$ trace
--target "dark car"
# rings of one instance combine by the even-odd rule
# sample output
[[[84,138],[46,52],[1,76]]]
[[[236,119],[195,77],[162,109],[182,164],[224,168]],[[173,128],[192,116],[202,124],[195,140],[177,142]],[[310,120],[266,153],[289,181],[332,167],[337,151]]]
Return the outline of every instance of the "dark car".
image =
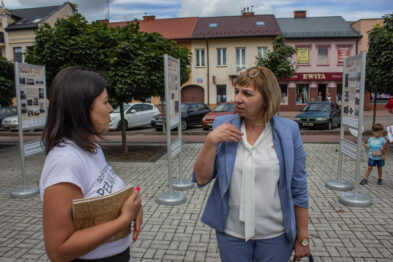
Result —
[[[341,113],[339,107],[330,102],[313,102],[307,104],[301,111],[303,112],[295,116],[295,120],[299,125],[299,127],[322,127],[326,128],[330,130],[335,126],[339,127],[341,120]]]
[[[16,107],[0,107],[0,127],[2,127],[2,120],[7,117],[10,116],[17,115],[17,111]]]
[[[181,128],[184,132],[188,127],[196,125],[200,125],[204,116],[208,113],[210,112],[210,110],[208,106],[202,103],[183,103],[185,104],[181,104]],[[161,114],[156,116],[151,120],[151,125],[157,130],[162,130],[163,122],[163,118]]]

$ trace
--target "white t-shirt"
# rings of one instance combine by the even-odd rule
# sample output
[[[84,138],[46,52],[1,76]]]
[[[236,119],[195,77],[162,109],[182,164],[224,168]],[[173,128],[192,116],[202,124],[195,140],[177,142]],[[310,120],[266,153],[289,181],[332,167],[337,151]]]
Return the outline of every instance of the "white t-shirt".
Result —
[[[248,142],[244,123],[243,121],[241,128],[244,135],[242,140],[238,142],[238,148],[233,173],[231,179],[229,193],[229,209],[224,232],[235,237],[245,239],[245,224],[239,220],[242,178],[243,174],[243,166],[248,156],[248,151],[253,150],[255,151],[253,162],[255,173],[254,194],[255,192],[255,235],[250,239],[267,239],[276,237],[284,233],[284,226],[280,198],[278,190],[278,184],[280,172],[280,167],[278,158],[273,143],[272,128],[269,121],[266,126],[252,147]]]
[[[97,144],[97,153],[91,153],[83,150],[70,140],[66,139],[66,144],[60,144],[63,146],[57,146],[52,149],[47,156],[44,165],[40,181],[40,190],[41,200],[43,200],[45,189],[51,186],[59,183],[66,182],[74,184],[80,188],[85,198],[89,198],[106,195],[118,191],[126,186],[122,179],[115,174],[112,169],[107,163],[101,148]],[[95,249],[79,258],[84,259],[93,259],[106,257],[118,254],[127,249],[130,243],[130,235],[114,242],[106,243],[99,246]]]

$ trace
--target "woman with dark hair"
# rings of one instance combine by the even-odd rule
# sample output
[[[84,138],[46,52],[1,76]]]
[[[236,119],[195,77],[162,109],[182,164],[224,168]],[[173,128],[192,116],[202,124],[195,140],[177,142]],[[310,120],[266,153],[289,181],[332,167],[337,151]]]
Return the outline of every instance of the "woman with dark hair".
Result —
[[[288,261],[294,249],[296,260],[310,255],[308,227],[308,211],[307,174],[305,168],[306,153],[304,151],[298,126],[294,121],[278,117],[276,114],[279,110],[281,99],[281,90],[273,73],[267,67],[253,67],[240,73],[236,81],[234,102],[236,114],[218,117],[214,120],[213,129],[206,138],[205,143],[194,166],[193,179],[202,187],[215,180],[201,220],[206,224],[216,229],[217,242],[222,262],[247,262]]]
[[[113,220],[88,228],[75,231],[72,216],[72,200],[77,199],[103,196],[120,190],[126,186],[122,179],[116,175],[106,161],[101,148],[97,143],[97,138],[109,129],[110,113],[114,111],[109,103],[106,88],[106,82],[99,74],[74,67],[70,67],[59,72],[53,80],[47,122],[43,132],[43,140],[47,155],[41,177],[40,184],[40,192],[43,203],[43,226],[45,246],[49,258],[53,261],[131,261],[129,248],[130,236],[108,243],[103,243],[134,221],[134,241],[136,240],[142,224],[142,207],[137,188],[125,202],[122,207],[120,216]]]

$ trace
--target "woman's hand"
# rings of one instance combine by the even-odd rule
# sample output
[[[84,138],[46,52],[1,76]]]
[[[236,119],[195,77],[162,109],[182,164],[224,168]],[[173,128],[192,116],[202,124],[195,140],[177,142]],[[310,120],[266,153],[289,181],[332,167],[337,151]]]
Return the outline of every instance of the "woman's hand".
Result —
[[[310,246],[305,247],[301,245],[298,241],[295,241],[295,246],[294,248],[296,261],[300,261],[301,258],[307,256],[307,257],[310,256],[311,252],[310,250]]]
[[[141,230],[141,227],[143,223],[143,208],[141,207],[137,216],[134,220],[134,225],[133,236],[133,240],[136,241]]]
[[[131,221],[134,221],[137,217],[140,211],[142,206],[142,202],[140,197],[139,196],[139,192],[135,189],[131,194],[129,198],[125,201],[122,207],[120,217],[126,221],[127,221],[127,224],[131,223]]]
[[[218,144],[222,142],[225,142],[230,140],[234,142],[239,142],[242,138],[243,133],[237,128],[229,123],[226,123],[221,125],[216,128],[211,132],[209,134],[207,138],[210,142],[212,142],[217,145]]]

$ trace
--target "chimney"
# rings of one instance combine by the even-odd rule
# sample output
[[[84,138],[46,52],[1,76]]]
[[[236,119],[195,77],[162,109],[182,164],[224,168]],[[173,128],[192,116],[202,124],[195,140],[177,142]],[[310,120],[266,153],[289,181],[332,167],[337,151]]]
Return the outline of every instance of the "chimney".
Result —
[[[144,17],[143,15],[143,21],[154,21],[155,20],[155,16],[153,15],[149,16],[145,15]]]
[[[306,18],[306,10],[297,10],[295,11],[294,12],[294,16],[295,20],[297,18]]]
[[[250,9],[250,7],[243,8],[241,11],[242,16],[254,16],[254,12],[252,10],[253,6],[252,5]]]

